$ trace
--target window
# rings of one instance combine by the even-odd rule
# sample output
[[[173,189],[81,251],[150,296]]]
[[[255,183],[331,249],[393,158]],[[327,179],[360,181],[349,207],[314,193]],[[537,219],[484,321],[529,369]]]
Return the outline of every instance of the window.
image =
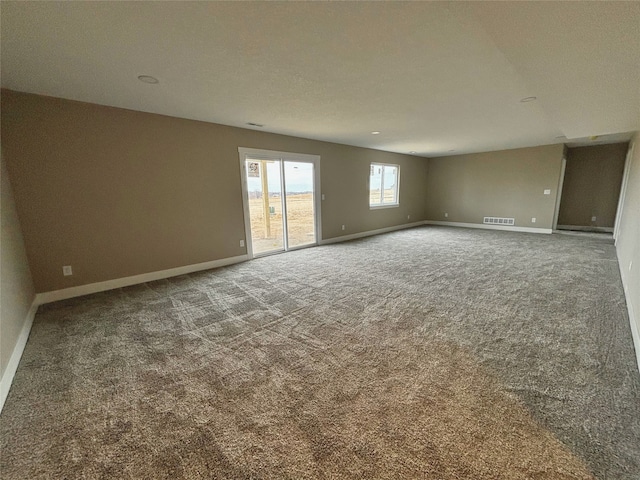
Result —
[[[379,208],[395,206],[399,206],[399,181],[400,165],[392,165],[372,163],[370,167],[369,192],[370,196],[369,203],[371,208]]]

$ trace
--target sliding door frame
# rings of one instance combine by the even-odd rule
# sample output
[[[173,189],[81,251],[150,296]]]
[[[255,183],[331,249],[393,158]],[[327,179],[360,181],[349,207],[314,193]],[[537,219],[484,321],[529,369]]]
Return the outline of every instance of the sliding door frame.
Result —
[[[322,239],[321,220],[320,162],[320,156],[307,154],[238,147],[245,229],[245,243],[249,258],[256,258],[253,251],[251,229],[248,193],[246,165],[246,159],[255,157],[256,159],[281,161],[280,168],[282,183],[282,191],[281,198],[282,204],[284,237],[283,242],[283,252],[319,245]],[[286,219],[286,180],[284,176],[284,161],[312,163],[314,174],[314,202],[315,242],[305,245],[293,247],[288,247],[288,235]],[[278,251],[272,253],[282,253]],[[259,256],[270,254],[266,253]]]

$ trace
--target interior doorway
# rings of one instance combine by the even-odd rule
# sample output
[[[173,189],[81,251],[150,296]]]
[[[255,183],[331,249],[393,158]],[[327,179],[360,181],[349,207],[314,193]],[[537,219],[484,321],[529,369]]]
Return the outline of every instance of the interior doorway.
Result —
[[[628,143],[609,144],[569,147],[566,152],[566,158],[563,162],[559,195],[554,218],[554,229],[561,230],[613,233],[616,219],[628,147]]]
[[[320,205],[318,201],[319,183],[319,156],[240,148],[239,153],[241,167],[247,248],[250,258],[316,245],[320,239],[319,216]]]

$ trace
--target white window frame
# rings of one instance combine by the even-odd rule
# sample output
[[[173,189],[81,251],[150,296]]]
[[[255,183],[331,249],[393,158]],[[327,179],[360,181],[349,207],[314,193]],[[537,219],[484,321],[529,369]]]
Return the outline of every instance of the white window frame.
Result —
[[[368,185],[369,207],[371,209],[375,209],[394,208],[399,207],[400,203],[400,165],[371,162],[369,168]],[[395,203],[384,203],[384,167],[395,167],[397,172],[396,191]],[[371,167],[382,167],[382,171],[380,183],[382,203],[372,204],[371,201]]]

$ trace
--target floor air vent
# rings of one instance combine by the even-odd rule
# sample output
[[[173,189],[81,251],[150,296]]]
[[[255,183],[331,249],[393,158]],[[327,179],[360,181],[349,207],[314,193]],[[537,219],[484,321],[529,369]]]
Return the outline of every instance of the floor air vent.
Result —
[[[514,225],[515,223],[515,219],[513,218],[491,217],[484,217],[483,223],[485,224],[506,225]]]

